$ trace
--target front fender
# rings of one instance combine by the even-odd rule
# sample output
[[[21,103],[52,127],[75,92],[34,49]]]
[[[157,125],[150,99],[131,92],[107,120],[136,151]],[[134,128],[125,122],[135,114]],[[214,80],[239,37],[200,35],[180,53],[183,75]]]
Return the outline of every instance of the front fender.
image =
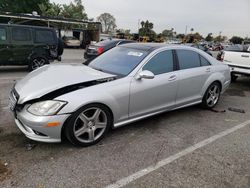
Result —
[[[68,103],[58,114],[72,113],[76,111],[80,108],[86,105],[94,103],[100,103],[105,105],[110,108],[113,114],[114,122],[115,123],[123,120],[127,118],[128,118],[129,93],[129,88],[130,82],[123,82],[122,85],[118,79],[117,81],[113,81],[106,83],[85,88],[83,88],[73,92],[65,94],[56,98],[56,100],[58,100],[67,101]]]

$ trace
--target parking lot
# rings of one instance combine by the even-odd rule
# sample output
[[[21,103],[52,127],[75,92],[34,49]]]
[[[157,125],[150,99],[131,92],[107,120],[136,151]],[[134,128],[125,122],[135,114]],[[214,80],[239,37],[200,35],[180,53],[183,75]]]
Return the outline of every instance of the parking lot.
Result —
[[[250,188],[250,182],[250,117],[250,78],[241,78],[236,82],[231,84],[230,88],[223,94],[219,103],[213,111],[204,110],[199,106],[194,106],[159,115],[110,131],[104,139],[96,145],[85,148],[76,148],[66,141],[59,144],[48,144],[35,142],[28,139],[19,131],[8,108],[8,94],[15,81],[20,79],[28,73],[24,67],[0,67],[0,187],[36,187],[40,188],[55,187],[122,187],[226,187]],[[66,49],[61,63],[83,63],[83,49]],[[230,108],[242,109],[246,113],[241,113],[228,110]]]

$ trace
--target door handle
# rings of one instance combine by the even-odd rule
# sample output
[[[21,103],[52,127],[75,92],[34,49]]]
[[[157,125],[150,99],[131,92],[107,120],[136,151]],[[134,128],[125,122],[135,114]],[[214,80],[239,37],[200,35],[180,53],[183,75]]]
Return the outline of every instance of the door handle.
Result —
[[[206,71],[207,72],[211,72],[211,68],[207,68]]]
[[[175,75],[173,75],[169,77],[168,81],[173,81],[177,79],[177,76]]]
[[[241,55],[241,57],[249,58],[249,55]]]

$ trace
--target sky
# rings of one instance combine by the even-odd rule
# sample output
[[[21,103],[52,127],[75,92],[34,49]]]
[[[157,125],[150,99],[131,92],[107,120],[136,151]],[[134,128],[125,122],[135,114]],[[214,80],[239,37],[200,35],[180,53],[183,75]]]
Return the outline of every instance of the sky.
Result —
[[[154,30],[158,33],[162,32],[165,29],[169,29],[174,28],[177,33],[185,33],[186,26],[189,33],[191,28],[205,36],[209,33],[213,33],[214,37],[220,34],[230,37],[233,35],[244,37],[250,37],[250,0],[83,0],[83,4],[88,17],[96,19],[96,17],[105,12],[112,14],[116,19],[116,23],[119,29],[129,29],[133,32],[138,32],[138,22],[148,20],[154,24]],[[49,1],[61,4],[65,3],[67,4],[71,2],[71,0],[51,0]]]

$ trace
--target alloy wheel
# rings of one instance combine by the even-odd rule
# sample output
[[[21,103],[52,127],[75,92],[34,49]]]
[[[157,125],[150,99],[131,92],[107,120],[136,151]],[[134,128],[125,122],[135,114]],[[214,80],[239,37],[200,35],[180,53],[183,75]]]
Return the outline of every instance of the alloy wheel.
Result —
[[[75,121],[73,131],[75,136],[77,140],[83,143],[90,143],[95,141],[101,137],[105,131],[108,122],[106,113],[101,109],[96,107],[92,107],[85,110],[81,113],[78,116]]]
[[[33,59],[31,67],[33,71],[34,70],[46,64],[46,60],[43,58],[35,58],[36,59]]]
[[[215,84],[216,85],[212,85],[212,87],[210,87],[209,91],[208,91],[206,100],[208,107],[212,107],[218,102],[220,94],[220,90],[219,86]]]

